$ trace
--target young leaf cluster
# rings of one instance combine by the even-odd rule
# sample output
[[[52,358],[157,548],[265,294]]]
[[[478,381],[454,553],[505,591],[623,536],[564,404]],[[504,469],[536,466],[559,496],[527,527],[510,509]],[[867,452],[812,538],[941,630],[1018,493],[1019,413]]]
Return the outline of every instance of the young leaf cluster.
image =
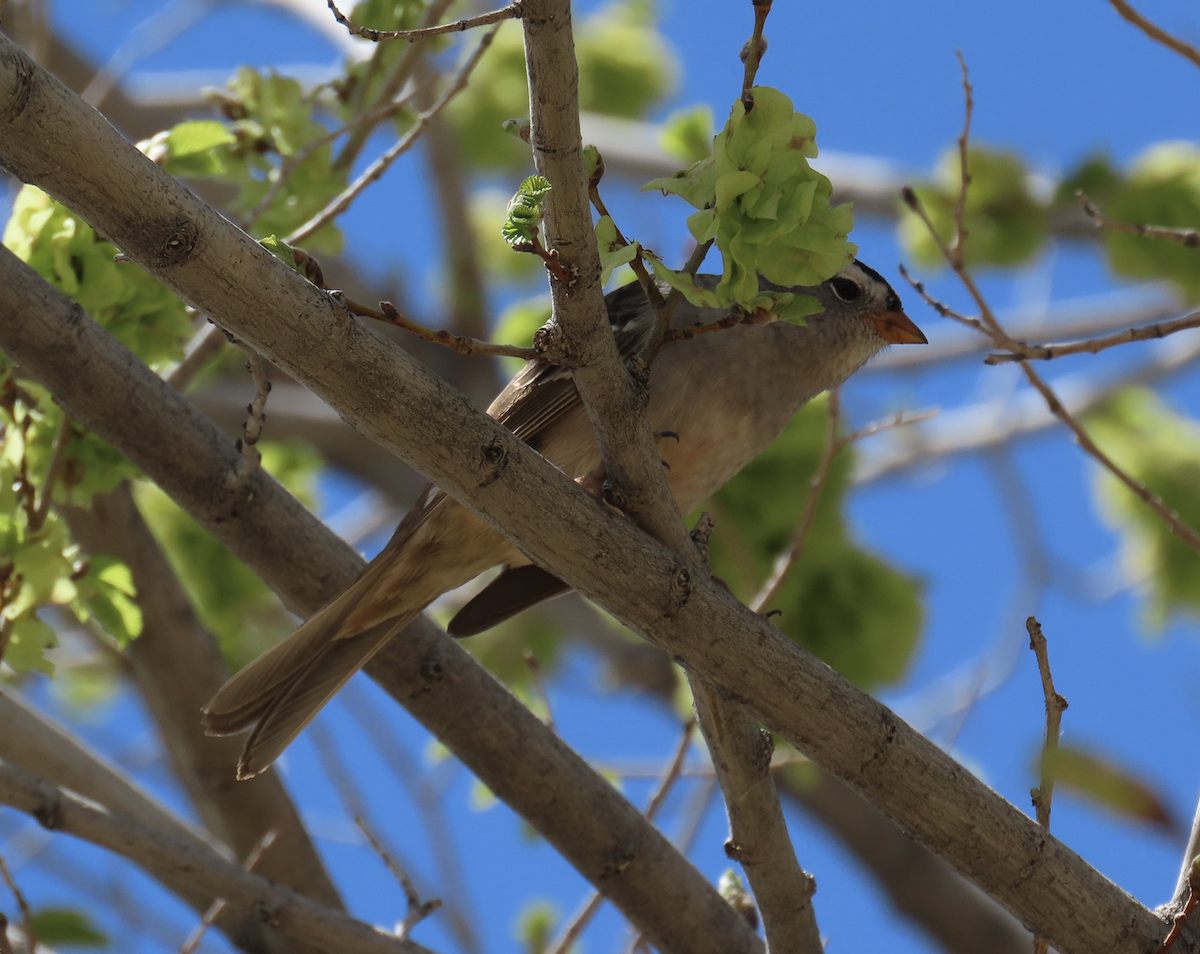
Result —
[[[854,221],[849,204],[830,208],[831,183],[808,165],[817,154],[815,123],[795,110],[789,97],[767,86],[752,89],[753,107],[749,112],[741,99],[734,104],[730,118],[713,142],[713,154],[675,177],[654,180],[644,187],[678,195],[698,210],[688,218],[688,229],[699,244],[713,239],[723,258],[723,272],[713,300],[696,292],[694,282],[654,261],[656,274],[684,292],[693,303],[717,305],[736,303],[748,311],[781,304],[777,296],[760,296],[759,275],[780,286],[817,285],[835,274],[852,260],[858,248],[846,239]]]
[[[227,89],[209,95],[225,115],[225,121],[187,121],[140,144],[144,152],[173,174],[185,178],[213,178],[233,185],[239,190],[227,209],[247,224],[256,234],[286,235],[318,213],[347,186],[347,172],[335,166],[332,143],[324,143],[294,162],[298,153],[329,132],[314,116],[319,107],[318,96],[306,96],[297,80],[272,73],[265,75],[245,66],[235,74]],[[327,254],[338,254],[344,245],[340,229],[330,222],[306,239],[306,247]],[[264,209],[259,207],[272,189],[276,192]]]

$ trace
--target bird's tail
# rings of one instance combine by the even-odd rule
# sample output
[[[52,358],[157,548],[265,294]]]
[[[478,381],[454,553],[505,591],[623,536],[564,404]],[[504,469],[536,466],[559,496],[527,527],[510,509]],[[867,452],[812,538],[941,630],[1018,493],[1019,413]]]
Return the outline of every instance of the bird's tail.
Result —
[[[395,631],[405,625],[418,613],[421,607],[399,609],[398,614],[360,633],[345,636],[339,632],[361,596],[353,586],[296,630],[296,631],[230,678],[203,710],[203,725],[210,735],[232,735],[252,728],[239,760],[237,772],[238,780],[252,778],[266,769],[299,734],[338,690],[379,651]]]

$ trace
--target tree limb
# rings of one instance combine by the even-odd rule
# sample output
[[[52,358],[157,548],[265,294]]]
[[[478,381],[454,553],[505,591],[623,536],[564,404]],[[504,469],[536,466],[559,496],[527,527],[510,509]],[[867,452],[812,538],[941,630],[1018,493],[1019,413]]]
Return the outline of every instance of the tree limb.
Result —
[[[0,802],[34,817],[46,830],[66,832],[123,856],[164,881],[187,879],[195,886],[259,916],[284,933],[330,951],[353,951],[357,954],[432,954],[426,947],[390,934],[309,900],[289,888],[271,882],[228,861],[213,852],[151,828],[126,815],[111,813],[93,806],[27,772],[7,764],[0,764]]]
[[[1142,951],[1164,933],[1164,923],[874,700],[805,652],[614,512],[604,508],[537,454],[408,357],[359,327],[331,300],[161,171],[5,39],[0,39],[0,117],[9,127],[0,144],[0,162],[69,203],[152,273],[319,393],[372,437],[402,454],[467,506],[510,536],[529,555],[751,708],[758,717],[820,763],[843,777],[1067,954],[1103,949],[1119,953]],[[51,366],[22,364],[58,392],[89,365],[64,361],[63,352],[82,335],[82,314],[9,255],[0,257],[3,348],[21,351],[60,314],[71,332],[58,338]],[[413,662],[414,709],[433,696],[446,670]],[[130,372],[117,403],[144,404],[131,358],[122,359]],[[174,460],[164,484],[176,484],[191,464]],[[156,421],[180,416],[157,400],[151,414]],[[390,643],[411,659],[407,637]],[[155,445],[145,456],[161,463],[164,448]],[[662,947],[660,925],[647,936]],[[64,400],[78,421],[84,409]],[[280,584],[295,601],[295,583]],[[257,497],[242,509],[262,509]],[[584,871],[602,881],[603,871]]]

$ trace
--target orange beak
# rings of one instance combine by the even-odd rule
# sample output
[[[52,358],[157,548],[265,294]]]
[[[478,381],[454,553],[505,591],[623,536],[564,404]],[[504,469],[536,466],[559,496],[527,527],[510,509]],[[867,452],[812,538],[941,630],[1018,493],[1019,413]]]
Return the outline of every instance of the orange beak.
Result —
[[[927,338],[910,318],[901,311],[884,311],[867,317],[875,326],[879,334],[891,344],[928,344]]]

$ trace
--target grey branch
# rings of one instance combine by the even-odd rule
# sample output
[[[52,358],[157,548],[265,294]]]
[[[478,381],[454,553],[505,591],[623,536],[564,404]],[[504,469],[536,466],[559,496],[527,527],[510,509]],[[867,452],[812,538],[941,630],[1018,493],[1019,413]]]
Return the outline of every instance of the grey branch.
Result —
[[[9,126],[0,146],[0,163],[69,204],[161,280],[354,419],[362,431],[405,457],[461,502],[512,538],[525,552],[716,685],[745,701],[762,721],[856,788],[1066,953],[1142,951],[1165,933],[1163,922],[882,706],[792,643],[672,553],[609,510],[412,359],[350,321],[328,298],[159,169],[5,38],[0,38],[0,116]],[[89,326],[80,312],[9,255],[3,255],[1,345],[54,392],[81,423],[86,409],[59,393],[98,360],[67,360]],[[435,732],[457,752],[469,711],[496,732],[515,732],[507,717],[528,710],[498,699],[481,712],[482,687],[444,684],[456,648],[432,634],[392,641],[375,672],[392,660],[411,667],[393,686],[420,719],[431,701],[467,703],[456,724]],[[578,864],[632,919],[654,944],[666,950],[744,950],[744,933],[723,940],[675,895],[668,911],[648,912],[625,893],[645,864],[621,864],[615,878],[613,825],[598,833],[611,848]],[[106,399],[150,412],[156,436],[165,421],[180,422],[128,357],[114,358],[126,372],[119,395],[88,393],[87,405]],[[199,486],[179,486],[202,462],[163,460],[164,448],[127,434],[154,466],[165,488],[207,516],[214,502],[196,500]],[[315,568],[320,547],[300,547],[292,540],[276,556],[253,562],[260,572],[289,564],[292,580],[271,579],[295,603],[333,595],[319,586],[298,601],[295,576],[313,574],[285,556],[299,551]],[[264,498],[280,495],[261,479],[262,495],[240,508],[237,522],[261,523]],[[489,770],[511,791],[512,746],[528,764],[529,748],[512,737],[502,771]],[[36,368],[23,355],[40,335],[54,341]],[[689,926],[683,946],[664,936],[663,923]],[[572,822],[595,829],[598,817],[575,815],[579,792],[568,807]],[[220,460],[233,449],[220,443],[202,461]],[[654,883],[655,891],[679,889],[665,879]],[[655,855],[648,844],[636,857],[644,863]],[[482,755],[494,760],[496,743]]]
[[[309,900],[293,890],[246,871],[212,851],[156,830],[129,816],[102,810],[10,764],[0,764],[0,802],[30,815],[48,830],[65,832],[124,856],[163,881],[189,880],[192,885],[243,909],[260,915],[281,932],[330,951],[354,951],[358,954],[430,954],[429,949],[381,930]]]

